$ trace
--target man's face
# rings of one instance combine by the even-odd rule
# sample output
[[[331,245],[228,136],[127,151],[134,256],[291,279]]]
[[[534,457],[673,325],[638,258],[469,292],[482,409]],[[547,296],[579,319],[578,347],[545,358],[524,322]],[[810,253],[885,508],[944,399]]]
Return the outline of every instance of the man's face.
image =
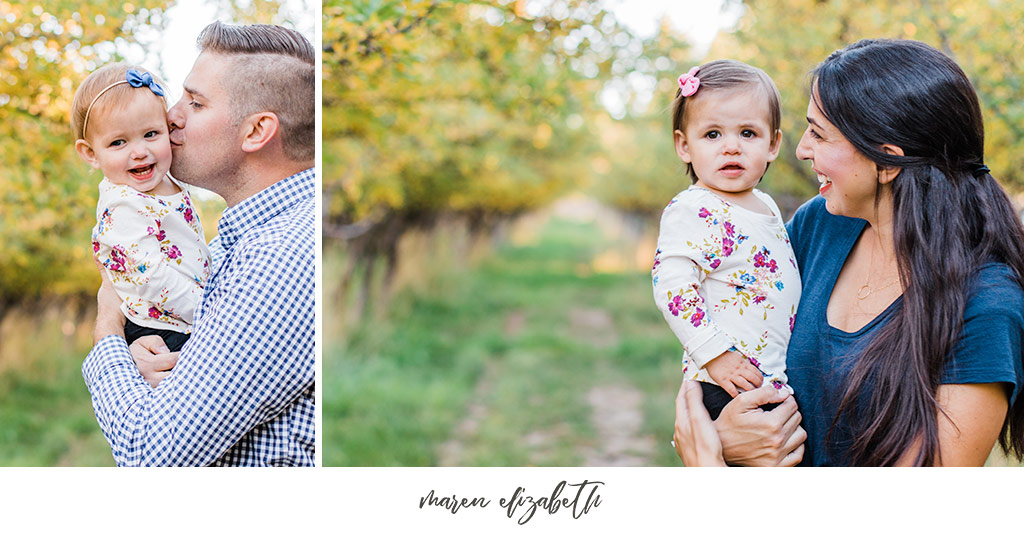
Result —
[[[233,124],[231,110],[231,96],[221,83],[222,78],[230,75],[230,62],[227,56],[203,52],[199,56],[184,83],[184,95],[168,112],[169,135],[173,157],[170,172],[175,178],[197,186],[211,190],[229,199],[230,194],[221,191],[231,187],[230,177],[238,170],[243,154],[241,150],[241,132],[239,126]]]

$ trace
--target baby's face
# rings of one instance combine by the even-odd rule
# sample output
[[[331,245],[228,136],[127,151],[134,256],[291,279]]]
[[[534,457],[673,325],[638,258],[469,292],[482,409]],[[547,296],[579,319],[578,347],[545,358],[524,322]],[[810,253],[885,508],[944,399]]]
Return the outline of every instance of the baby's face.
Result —
[[[99,167],[109,181],[116,184],[129,186],[141,192],[160,194],[170,184],[166,178],[171,162],[171,154],[164,101],[146,88],[139,88],[132,91],[128,101],[120,103],[110,103],[94,118],[90,117],[88,141],[95,155],[95,167]]]
[[[765,172],[767,165],[777,157],[779,149],[777,132],[772,132],[770,127],[768,98],[761,92],[744,89],[705,91],[690,105],[685,132],[677,136],[677,152],[683,161],[691,164],[699,180],[697,184],[713,191],[728,193],[743,193],[752,190]]]

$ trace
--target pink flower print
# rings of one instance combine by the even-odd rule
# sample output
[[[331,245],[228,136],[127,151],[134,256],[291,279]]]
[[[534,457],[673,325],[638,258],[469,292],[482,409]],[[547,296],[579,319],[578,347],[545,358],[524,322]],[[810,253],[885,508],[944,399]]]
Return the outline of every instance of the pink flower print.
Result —
[[[784,388],[784,384],[780,381],[777,379],[772,379],[771,382],[773,387],[778,390],[782,390]]]
[[[177,246],[173,245],[168,249],[166,250],[166,254],[169,259],[176,259],[180,257],[181,253]]]
[[[757,268],[766,266],[764,253],[759,252],[754,255],[754,267]]]
[[[186,208],[184,212],[184,217],[186,222],[188,223],[192,223],[193,217],[192,209],[190,208]]]
[[[658,248],[655,255],[654,259],[654,263],[652,267],[652,273],[660,264],[660,254],[663,252]]]
[[[99,251],[100,246],[97,240],[92,242],[94,253],[95,253]]]
[[[147,233],[148,235],[152,235],[156,234],[156,229],[155,229],[152,227],[147,227]]]
[[[733,240],[727,237],[723,237],[722,244],[722,252],[723,256],[729,256],[733,251],[733,247],[734,243]]]
[[[698,215],[699,217],[705,219],[712,215],[708,209],[702,207],[699,212]]]
[[[148,315],[152,318],[157,319],[161,316],[161,312],[156,308],[154,307],[150,307],[148,311]]]
[[[164,230],[160,229],[159,233],[157,235],[157,239],[162,242],[162,241],[166,240],[166,234]]]
[[[749,362],[756,367],[760,368],[761,364],[754,358],[750,357],[749,359],[748,357]]]
[[[115,247],[111,250],[110,259],[110,264],[106,267],[116,272],[125,272],[125,258],[124,254],[120,249],[120,247]]]
[[[771,269],[770,270],[771,273],[775,273],[777,271],[778,267],[776,262],[773,258],[767,266]]]
[[[756,296],[752,299],[754,304],[759,304],[765,301],[766,300],[766,296]]]
[[[732,223],[727,221],[725,221],[723,225],[726,235],[730,237],[734,237],[735,229]]]
[[[789,322],[789,326],[791,333],[794,331],[795,321],[795,314],[790,317]]]
[[[721,259],[716,258],[710,263],[710,268],[713,270],[719,267],[721,263]]]
[[[670,311],[674,316],[678,316],[682,308],[682,295],[676,295],[670,299],[668,303],[668,307]]]
[[[699,308],[695,307],[695,311],[692,315],[690,320],[692,324],[696,327],[701,326],[701,322],[705,315],[703,311]]]

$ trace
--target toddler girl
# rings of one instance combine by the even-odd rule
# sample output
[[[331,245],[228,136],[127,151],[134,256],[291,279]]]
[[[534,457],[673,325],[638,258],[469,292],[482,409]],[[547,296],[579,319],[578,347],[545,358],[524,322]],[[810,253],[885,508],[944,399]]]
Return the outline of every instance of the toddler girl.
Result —
[[[71,123],[76,138],[75,147],[81,158],[105,175],[100,183],[96,225],[91,233],[95,258],[102,264],[122,301],[121,309],[126,318],[125,337],[129,344],[140,336],[153,334],[161,336],[171,351],[180,350],[191,332],[194,314],[210,274],[210,257],[198,215],[184,186],[168,175],[171,157],[164,91],[151,73],[122,64],[113,64],[101,68],[89,75],[77,90],[72,104]]]
[[[705,405],[713,419],[738,392],[753,389],[769,380],[778,388],[786,386],[785,355],[795,317],[801,286],[797,265],[779,209],[771,197],[754,188],[779,152],[781,115],[778,90],[764,71],[737,61],[719,60],[694,68],[680,78],[673,109],[673,133],[677,152],[694,184],[677,195],[664,210],[652,273],[655,301],[684,347],[683,378],[701,380]]]

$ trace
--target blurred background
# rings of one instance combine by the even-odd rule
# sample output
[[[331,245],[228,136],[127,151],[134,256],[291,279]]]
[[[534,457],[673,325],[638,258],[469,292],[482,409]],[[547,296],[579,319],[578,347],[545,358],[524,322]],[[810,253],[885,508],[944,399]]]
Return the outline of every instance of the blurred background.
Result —
[[[817,192],[817,181],[793,153],[805,125],[809,71],[834,50],[866,36],[922,39],[957,59],[979,91],[987,129],[986,161],[1017,202],[1024,182],[1024,3],[1007,0],[869,0],[857,3],[831,0],[728,0],[676,1],[552,0],[440,1],[326,0],[323,10],[324,403],[324,461],[326,465],[635,466],[679,464],[671,445],[674,397],[679,386],[681,348],[652,302],[649,277],[661,209],[689,180],[673,149],[669,115],[677,76],[697,64],[715,58],[737,58],[762,68],[775,80],[783,96],[783,149],[760,187],[778,200],[786,217]],[[994,452],[990,465],[1020,464]]]
[[[99,282],[90,247],[100,175],[79,159],[74,150],[68,114],[75,89],[90,71],[111,61],[129,61],[155,71],[165,79],[171,105],[182,95],[181,85],[197,56],[195,40],[202,28],[217,19],[233,23],[270,22],[296,28],[314,42],[317,0],[204,0],[108,2],[32,2],[0,0],[0,465],[37,466],[113,465],[109,448],[95,420],[89,396],[80,373],[81,363],[91,347],[96,293]],[[213,238],[224,203],[217,195],[203,191],[195,195],[207,238]]]

